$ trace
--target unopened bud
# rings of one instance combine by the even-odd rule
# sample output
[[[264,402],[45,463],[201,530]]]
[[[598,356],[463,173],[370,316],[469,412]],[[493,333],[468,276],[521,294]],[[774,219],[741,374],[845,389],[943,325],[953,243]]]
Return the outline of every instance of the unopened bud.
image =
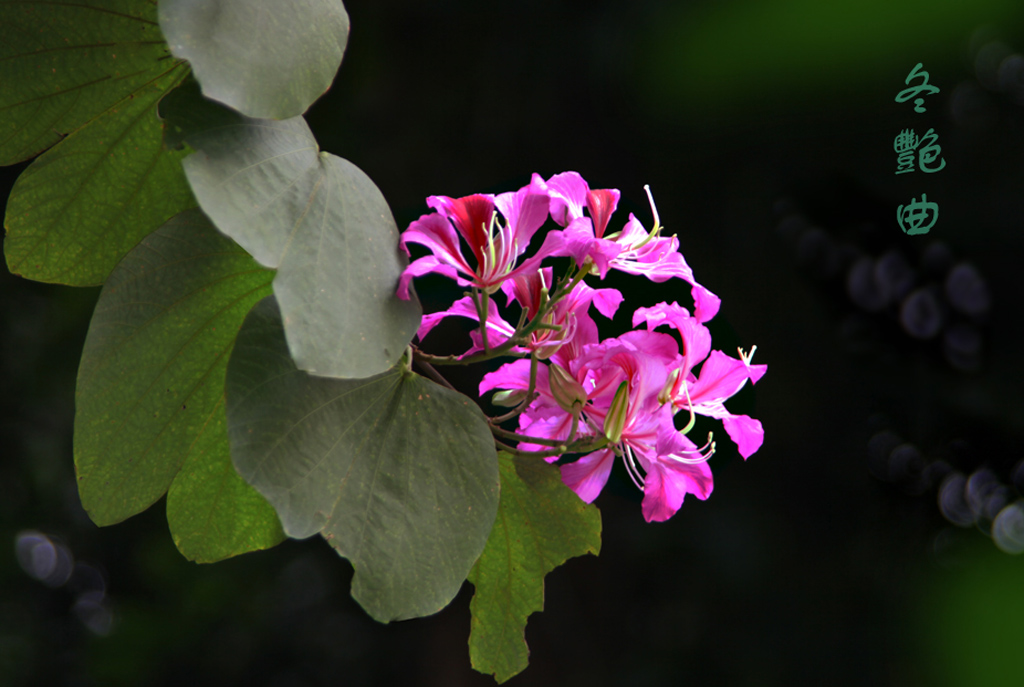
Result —
[[[571,374],[558,364],[552,363],[549,367],[549,384],[553,398],[563,410],[574,414],[580,410],[587,400],[587,394],[582,386]]]
[[[628,381],[623,381],[618,388],[605,419],[603,430],[605,435],[611,443],[618,443],[620,440],[625,427],[629,398],[629,388]]]
[[[505,407],[514,407],[518,405],[525,399],[526,395],[523,390],[503,390],[495,393],[492,398],[491,402],[495,405]]]

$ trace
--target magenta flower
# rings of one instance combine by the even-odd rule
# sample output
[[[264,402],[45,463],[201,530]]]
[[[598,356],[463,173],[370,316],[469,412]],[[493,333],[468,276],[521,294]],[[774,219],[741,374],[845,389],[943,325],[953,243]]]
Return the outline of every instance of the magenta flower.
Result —
[[[699,414],[719,419],[745,459],[762,446],[763,429],[759,420],[729,412],[724,404],[749,381],[756,384],[768,367],[751,363],[755,348],[736,359],[712,349],[711,334],[704,324],[718,312],[720,299],[696,280],[680,251],[676,236],[664,236],[651,191],[646,187],[654,223],[649,232],[632,213],[619,231],[608,231],[621,195],[616,189],[592,189],[577,172],[564,172],[545,181],[537,174],[520,190],[495,196],[479,194],[456,199],[435,195],[426,200],[434,212],[412,223],[402,237],[402,248],[418,242],[432,253],[413,261],[400,277],[399,296],[407,299],[412,278],[435,271],[475,289],[443,311],[424,316],[417,334],[422,340],[442,319],[458,315],[481,323],[470,335],[473,344],[460,358],[486,350],[481,360],[503,355],[528,355],[483,376],[479,393],[495,390],[494,403],[514,409],[502,417],[519,418],[516,433],[494,426],[497,443],[514,440],[516,449],[555,462],[566,452],[581,455],[575,461],[559,465],[563,481],[584,500],[591,503],[606,485],[616,459],[620,458],[635,485],[644,492],[642,511],[646,521],[666,521],[680,508],[687,494],[706,500],[714,487],[707,461],[716,450],[711,434],[700,448],[686,436]],[[611,318],[624,298],[616,289],[593,289],[582,280],[593,273],[603,279],[612,268],[661,283],[676,277],[690,283],[694,304],[692,312],[674,302],[635,310],[633,328],[646,322],[646,328],[601,341],[589,306]],[[492,295],[500,290],[521,308],[519,329],[506,320]],[[570,256],[576,267],[556,286],[552,267],[542,267],[544,258]],[[523,259],[533,237],[550,215],[561,228],[546,235],[537,253]],[[681,430],[675,420],[684,409],[690,420]],[[679,336],[653,331],[666,324]],[[421,364],[433,359],[419,352]],[[470,247],[471,255],[463,254],[463,242]]]
[[[418,243],[430,249],[433,253],[413,261],[401,275],[398,291],[399,298],[408,299],[410,282],[415,277],[434,272],[453,278],[462,286],[472,285],[488,293],[494,293],[504,281],[519,274],[536,270],[544,258],[554,253],[562,243],[558,232],[549,232],[538,253],[516,266],[518,259],[527,249],[534,234],[547,219],[550,200],[545,183],[539,175],[534,174],[530,184],[517,191],[498,195],[478,194],[455,199],[444,196],[430,196],[426,203],[437,212],[422,216],[411,224],[402,235],[400,245],[408,253],[407,243]],[[460,236],[470,248],[476,265],[471,265],[461,251]],[[498,211],[504,219],[504,225],[498,220]]]
[[[648,521],[665,520],[677,511],[688,492],[706,500],[712,489],[711,473],[705,463],[715,449],[712,442],[700,449],[674,428],[672,407],[659,401],[659,394],[666,384],[670,369],[681,361],[675,341],[668,335],[646,331],[635,331],[618,338],[585,345],[575,358],[569,358],[565,347],[552,357],[575,384],[586,392],[586,400],[579,409],[577,437],[606,437],[611,445],[592,452],[571,463],[561,466],[563,481],[587,502],[593,501],[606,484],[616,457],[621,457],[633,481],[644,493],[643,514]],[[538,371],[536,390],[540,395],[520,418],[520,433],[567,442],[574,418],[552,393],[549,371],[543,367]],[[529,363],[522,359],[485,376],[480,388],[481,393],[497,388],[525,391],[528,387]],[[537,450],[533,445],[520,444],[520,450]]]

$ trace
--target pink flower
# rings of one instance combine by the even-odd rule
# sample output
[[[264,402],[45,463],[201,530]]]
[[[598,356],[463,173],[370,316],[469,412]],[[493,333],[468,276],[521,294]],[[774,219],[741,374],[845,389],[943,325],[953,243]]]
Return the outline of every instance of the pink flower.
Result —
[[[623,379],[607,407],[603,398],[594,398],[588,413],[593,421],[602,419],[605,436],[614,441],[611,448],[599,450],[561,468],[564,482],[586,501],[593,501],[607,481],[615,456],[621,456],[628,473],[644,494],[642,512],[648,522],[666,520],[680,508],[686,494],[690,493],[704,501],[713,489],[712,475],[705,461],[715,452],[713,442],[699,449],[675,428],[670,408],[658,402],[658,394],[667,379],[666,355],[668,351],[665,340],[653,333],[635,332],[619,339],[601,343],[605,347],[600,376],[609,378],[595,382],[594,389],[607,389],[618,379]]]
[[[715,448],[711,443],[699,449],[674,427],[671,406],[661,403],[658,397],[668,378],[668,369],[681,363],[677,345],[670,336],[653,332],[635,331],[618,338],[589,344],[575,350],[575,358],[567,355],[572,349],[563,348],[553,357],[577,386],[586,392],[586,400],[580,409],[577,437],[606,437],[612,445],[592,452],[571,463],[561,466],[563,481],[587,502],[593,501],[606,484],[616,457],[621,457],[634,483],[644,491],[643,514],[648,521],[665,520],[677,511],[688,492],[706,500],[712,489],[711,473],[705,463]],[[569,438],[573,417],[552,394],[548,369],[542,366],[538,371],[536,390],[540,395],[520,418],[520,433],[566,442]],[[529,362],[521,359],[485,376],[481,384],[481,393],[496,388],[525,391],[528,387]],[[541,447],[521,444],[520,450],[534,450]]]
[[[543,259],[554,253],[562,243],[558,233],[549,233],[540,249],[535,255],[516,266],[519,257],[526,251],[534,234],[547,220],[550,201],[545,183],[539,175],[534,174],[530,184],[517,191],[498,195],[478,194],[455,199],[444,196],[430,196],[426,203],[437,212],[422,216],[411,224],[402,235],[400,245],[408,253],[407,243],[418,243],[430,249],[433,253],[413,261],[401,275],[398,291],[399,298],[408,299],[410,282],[415,277],[434,272],[453,278],[462,286],[471,285],[493,294],[504,281],[519,274],[536,270]],[[471,265],[463,255],[459,239],[460,235],[470,248],[476,265]],[[503,225],[498,219],[499,210],[505,221]]]

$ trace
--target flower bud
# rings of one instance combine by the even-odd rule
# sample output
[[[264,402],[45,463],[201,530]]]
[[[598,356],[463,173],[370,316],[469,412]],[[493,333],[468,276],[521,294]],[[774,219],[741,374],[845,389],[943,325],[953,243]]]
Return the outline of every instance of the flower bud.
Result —
[[[560,407],[567,412],[576,414],[586,402],[587,394],[582,385],[573,378],[570,373],[558,364],[552,363],[549,367],[549,385],[553,397]]]
[[[504,390],[496,392],[493,396],[491,402],[495,405],[505,407],[514,407],[518,405],[525,399],[526,395],[523,390],[516,389],[514,390]]]
[[[603,430],[605,435],[611,443],[618,443],[621,439],[625,426],[629,400],[629,388],[628,381],[623,381],[618,388],[605,419]]]

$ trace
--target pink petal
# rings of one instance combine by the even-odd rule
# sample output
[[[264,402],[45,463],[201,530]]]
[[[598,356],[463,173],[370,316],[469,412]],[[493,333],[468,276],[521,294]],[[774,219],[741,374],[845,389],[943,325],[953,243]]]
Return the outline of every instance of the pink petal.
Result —
[[[556,175],[547,180],[550,198],[550,213],[552,218],[563,227],[567,226],[572,220],[582,217],[587,195],[589,188],[586,181],[576,172],[565,172]]]
[[[718,297],[705,287],[694,282],[690,291],[695,303],[695,311],[694,315],[699,322],[706,322],[712,319],[716,315],[719,310],[721,301]]]
[[[735,415],[723,419],[723,424],[730,437],[737,445],[740,454],[745,459],[757,451],[763,443],[764,433],[762,424],[757,420],[745,415]]]
[[[530,364],[530,359],[518,359],[501,367],[496,371],[485,374],[479,385],[479,392],[482,397],[488,391],[494,389],[516,389],[525,390],[529,388]],[[546,375],[546,367],[538,368],[538,379],[542,370]]]
[[[611,267],[615,266],[615,262],[622,253],[622,246],[614,241],[603,239],[595,239],[591,245],[588,254],[591,259],[598,270],[598,275],[600,279],[604,279],[608,271]]]
[[[459,280],[459,276],[456,270],[450,266],[442,263],[433,254],[415,260],[405,269],[400,277],[397,293],[398,297],[404,300],[409,300],[410,296],[409,291],[410,283],[413,278],[429,273],[438,273],[454,279]]]
[[[675,302],[668,304],[663,302],[649,308],[640,308],[633,314],[633,327],[640,323],[645,321],[649,330],[665,324],[676,329],[682,339],[685,362],[683,370],[684,374],[697,364],[706,358],[710,351],[712,341],[710,331],[696,318],[690,316],[687,310]]]
[[[670,303],[662,302],[648,308],[637,308],[632,317],[632,326],[635,327],[642,322],[646,323],[649,330],[654,329],[662,324],[667,324],[679,330],[680,328],[679,322],[690,317],[689,311],[676,302]]]
[[[603,238],[611,216],[615,211],[620,198],[620,192],[616,189],[601,189],[590,191],[587,196],[587,206],[594,224],[596,238]]]
[[[613,318],[619,306],[624,299],[621,293],[615,289],[595,289],[593,297],[593,303],[595,307],[601,314],[610,319]]]
[[[701,368],[698,380],[689,388],[690,398],[696,412],[701,412],[697,409],[697,405],[724,401],[739,391],[748,379],[758,380],[767,369],[767,365],[748,365],[741,360],[735,359],[717,350],[712,352]]]
[[[592,503],[599,494],[607,482],[614,462],[615,455],[612,449],[603,449],[589,454],[572,463],[560,466],[563,482],[579,496],[585,503]]]
[[[412,242],[420,244],[428,248],[441,261],[469,276],[473,276],[474,271],[468,264],[461,252],[458,236],[447,219],[436,213],[422,216],[411,224],[401,236],[401,246],[408,252],[406,244]]]
[[[655,461],[650,464],[645,477],[644,496],[642,507],[643,516],[647,522],[664,521],[668,519],[678,511],[687,493],[694,494],[699,500],[706,500],[713,490],[713,482],[712,473],[706,463],[690,464],[662,461]]]
[[[595,240],[592,223],[589,218],[581,217],[573,220],[562,233],[564,240],[564,248],[561,252],[573,258],[577,265],[582,265],[588,256]]]
[[[490,225],[494,211],[494,197],[488,194],[475,194],[470,196],[454,199],[444,196],[432,196],[427,198],[427,204],[448,217],[473,251],[479,264],[483,264],[483,250],[487,243],[487,229]]]
[[[504,217],[518,247],[517,255],[525,251],[533,235],[544,223],[548,216],[550,201],[546,185],[540,175],[534,174],[530,184],[517,191],[498,195],[495,199],[495,204]]]

